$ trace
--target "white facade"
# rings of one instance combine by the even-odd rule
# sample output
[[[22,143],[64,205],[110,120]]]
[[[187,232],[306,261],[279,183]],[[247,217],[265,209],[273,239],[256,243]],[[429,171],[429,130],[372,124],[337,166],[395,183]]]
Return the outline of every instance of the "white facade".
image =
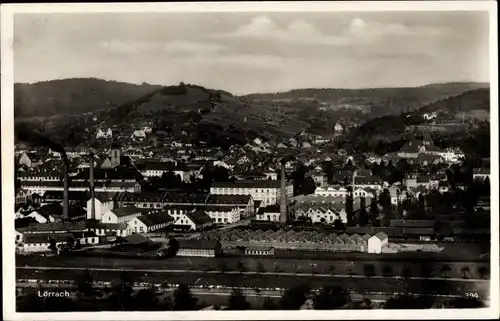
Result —
[[[207,210],[206,213],[214,222],[214,223],[223,224],[231,224],[239,222],[241,219],[241,213],[239,209],[237,208],[233,208],[233,209],[229,211],[225,211],[224,208],[219,208],[222,210]]]
[[[105,131],[99,128],[97,132],[96,137],[97,139],[102,138],[107,139],[112,138],[112,130],[110,128]]]
[[[94,200],[95,210],[95,218],[93,219],[100,220],[101,220],[104,213],[105,214],[106,213],[114,207],[112,201],[105,202],[101,202],[99,199],[95,198]],[[86,205],[87,213],[87,219],[92,219],[91,206],[91,200],[90,198],[87,202],[87,207]]]
[[[28,167],[32,167],[32,162],[26,153],[23,153],[19,160],[19,165],[24,165]]]
[[[132,138],[135,138],[142,139],[146,138],[146,132],[143,130],[135,130],[132,135]]]
[[[376,234],[368,239],[368,253],[373,253],[378,254],[382,253],[382,249],[387,246],[388,242],[388,238],[380,239]]]
[[[269,221],[276,222],[280,221],[280,213],[278,212],[264,212],[256,215],[256,219],[259,220],[264,220]]]
[[[49,215],[48,214],[48,218],[45,217],[35,211],[26,216],[29,217],[30,217],[36,220],[38,223],[43,224],[47,223],[48,222],[55,222],[55,218],[53,216]]]
[[[344,197],[347,195],[347,191],[345,188],[341,187],[337,188],[329,186],[330,187],[326,187],[322,186],[324,187],[317,187],[313,195],[324,196],[340,197]]]
[[[232,184],[227,187],[210,187],[210,194],[223,195],[251,195],[254,200],[262,202],[261,206],[263,207],[277,204],[280,198],[280,187],[274,188],[244,187],[246,186],[239,187],[238,184]],[[287,185],[286,190],[287,198],[293,197],[293,185]]]
[[[100,220],[104,223],[115,223],[113,224],[120,223],[127,223],[134,218],[141,215],[143,213],[139,212],[124,216],[118,216],[112,211],[114,210],[110,210],[103,215],[102,216],[102,220]]]

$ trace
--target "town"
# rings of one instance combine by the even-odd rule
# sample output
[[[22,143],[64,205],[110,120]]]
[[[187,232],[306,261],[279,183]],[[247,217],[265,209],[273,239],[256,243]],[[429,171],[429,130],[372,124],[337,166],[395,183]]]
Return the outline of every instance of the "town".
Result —
[[[448,299],[461,298],[465,287],[485,300],[489,289],[488,284],[480,281],[489,279],[490,199],[489,164],[486,158],[473,168],[459,148],[438,149],[428,134],[407,143],[397,152],[379,156],[372,153],[360,154],[341,149],[325,153],[330,140],[305,134],[285,142],[274,143],[257,139],[243,146],[233,146],[227,151],[215,147],[197,148],[180,140],[162,140],[153,145],[144,144],[154,129],[145,127],[133,129],[132,135],[115,140],[113,128],[98,128],[94,136],[102,147],[59,150],[42,146],[35,148],[20,144],[16,148],[17,185],[15,203],[16,242],[18,286],[75,280],[85,267],[96,281],[110,283],[113,278],[104,268],[150,270],[138,277],[134,285],[148,289],[156,285],[164,288],[165,273],[191,272],[178,277],[199,292],[209,297],[213,286],[229,293],[233,287],[250,296],[257,296],[253,291],[267,291],[258,284],[272,285],[266,298],[281,296],[292,279],[314,275],[308,286],[320,285],[324,278],[339,275],[339,282],[353,293],[363,293],[361,299],[372,298],[370,305],[385,301],[398,291],[426,295],[439,293]],[[368,278],[362,286],[374,289],[368,292],[353,281],[360,277]],[[383,294],[375,289],[386,286],[391,292]],[[457,283],[440,291],[443,282]],[[401,287],[399,278],[405,277],[408,284]],[[181,284],[171,273],[172,284]],[[225,306],[225,302],[215,302],[211,306]],[[336,124],[336,132],[342,132],[342,125]],[[296,308],[306,305],[305,298]],[[268,280],[269,274],[279,276]],[[214,278],[221,273],[225,278]]]

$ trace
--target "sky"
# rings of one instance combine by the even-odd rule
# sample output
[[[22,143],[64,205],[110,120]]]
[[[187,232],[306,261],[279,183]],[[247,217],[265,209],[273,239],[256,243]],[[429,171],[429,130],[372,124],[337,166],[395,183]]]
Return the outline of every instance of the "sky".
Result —
[[[16,14],[14,18],[14,68],[15,82],[31,83],[56,79],[90,77],[127,82],[172,85],[181,82],[201,85],[209,88],[226,90],[236,94],[283,91],[300,88],[360,88],[417,86],[435,83],[462,81],[489,82],[488,12],[448,12],[277,12],[161,13],[78,13]]]

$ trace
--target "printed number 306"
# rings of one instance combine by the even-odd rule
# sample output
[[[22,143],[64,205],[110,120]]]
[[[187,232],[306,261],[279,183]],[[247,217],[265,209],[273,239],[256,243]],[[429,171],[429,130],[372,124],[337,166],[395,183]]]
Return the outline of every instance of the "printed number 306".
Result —
[[[479,298],[479,294],[476,292],[472,292],[470,293],[466,293],[465,296],[467,298]]]

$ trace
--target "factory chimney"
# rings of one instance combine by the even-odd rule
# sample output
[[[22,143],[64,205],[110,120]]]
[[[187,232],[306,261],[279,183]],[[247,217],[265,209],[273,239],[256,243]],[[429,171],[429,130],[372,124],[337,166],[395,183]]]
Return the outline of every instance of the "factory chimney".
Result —
[[[62,158],[64,163],[64,173],[63,200],[63,220],[67,221],[68,219],[69,221],[69,162],[66,154],[62,154]]]
[[[96,219],[95,212],[95,194],[94,175],[94,155],[92,151],[90,153],[90,197],[91,201],[90,208],[90,219]]]
[[[285,160],[281,160],[281,185],[280,206],[280,221],[281,225],[285,225],[286,224],[288,220],[287,209],[287,201],[286,196],[287,198],[286,189],[286,181],[285,164]]]

